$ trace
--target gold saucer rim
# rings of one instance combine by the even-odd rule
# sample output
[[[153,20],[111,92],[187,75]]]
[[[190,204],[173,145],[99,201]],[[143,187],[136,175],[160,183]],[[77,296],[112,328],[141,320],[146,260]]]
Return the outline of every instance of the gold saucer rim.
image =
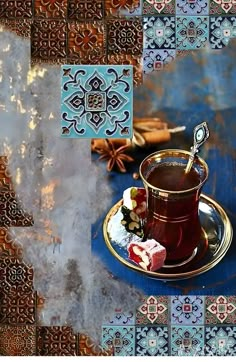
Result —
[[[232,242],[233,236],[233,229],[229,218],[222,206],[217,202],[210,197],[202,193],[199,200],[209,204],[210,204],[217,210],[224,225],[224,234],[221,239],[221,247],[219,253],[209,262],[199,268],[185,272],[175,273],[163,273],[151,271],[147,271],[143,269],[137,265],[133,264],[119,255],[112,245],[107,229],[108,223],[110,219],[117,211],[124,201],[121,199],[111,207],[106,216],[103,223],[103,234],[106,245],[113,256],[118,260],[125,266],[132,270],[140,273],[154,279],[166,281],[171,281],[187,279],[197,276],[204,273],[208,271],[218,264],[223,258],[229,249]]]

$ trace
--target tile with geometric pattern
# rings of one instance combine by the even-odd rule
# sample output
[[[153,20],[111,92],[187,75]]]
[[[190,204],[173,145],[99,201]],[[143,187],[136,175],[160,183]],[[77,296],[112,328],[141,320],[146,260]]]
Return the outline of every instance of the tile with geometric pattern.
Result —
[[[135,323],[135,314],[132,312],[125,312],[119,309],[117,309],[112,317],[108,318],[104,321],[104,324],[109,325],[113,325],[117,326],[132,325],[132,327]]]
[[[175,16],[167,16],[159,17],[161,16],[156,17],[152,16],[153,17],[143,17],[143,21],[144,43],[144,49],[175,49],[176,46],[175,41]]]
[[[138,85],[142,84],[143,73],[142,70],[142,57],[141,55],[137,56],[135,56],[128,54],[118,54],[114,55],[108,55],[107,64],[120,65],[132,65],[133,67],[133,82],[134,86],[138,86]]]
[[[114,351],[114,356],[134,356],[135,354],[135,327],[133,326],[107,326],[103,325],[102,328],[102,346],[104,349],[108,349],[112,347],[113,347]]]
[[[27,325],[22,326],[18,326],[0,325],[0,356],[36,356],[36,327]]]
[[[31,18],[33,13],[32,10],[32,0],[20,0],[22,1],[16,0],[0,0],[0,17],[3,18],[11,19],[18,18]]]
[[[205,47],[209,37],[209,16],[176,16],[176,49],[186,49],[188,50],[193,49],[197,49]]]
[[[171,324],[190,325],[204,325],[204,297],[198,296],[171,296]]]
[[[154,0],[143,0],[143,15],[154,15],[154,16],[159,14],[164,15],[170,15],[175,14],[175,0],[158,0],[160,1]]]
[[[214,16],[234,14],[236,13],[236,4],[235,0],[209,0],[210,2],[210,15],[216,15]]]
[[[107,17],[111,16],[128,15],[134,15],[134,14],[140,6],[140,0],[125,0],[121,1],[113,0],[105,0],[105,16]]]
[[[206,325],[210,324],[214,325],[215,324],[236,324],[236,296],[206,296],[205,299],[205,323]]]
[[[68,0],[68,20],[87,21],[102,20],[103,16],[104,7],[103,2],[102,0]]]
[[[38,18],[66,18],[67,14],[67,1],[69,0],[52,0],[54,1],[46,0],[34,0],[34,16]]]
[[[168,356],[168,328],[161,326],[153,326],[149,327],[145,326],[146,327],[136,327],[136,332],[135,355],[137,356]]]
[[[236,17],[216,16],[218,17],[210,17],[209,42],[210,41],[211,48],[216,49],[220,49],[228,45],[229,41],[233,38],[236,37]]]
[[[144,49],[143,58],[143,68],[144,74],[148,74],[154,71],[160,71],[162,70],[175,59],[176,53],[177,52],[173,49],[156,49],[150,50],[152,49]]]
[[[13,239],[8,229],[9,228],[1,227],[0,228],[0,258],[2,259],[8,257],[13,257],[18,258],[18,259],[22,257],[22,246]]]
[[[132,134],[133,100],[133,79],[132,66],[128,65],[115,65],[111,66],[107,65],[89,66],[77,65],[79,66],[70,65],[66,65],[61,67],[61,87],[62,91],[61,98],[61,111],[62,137],[71,138],[130,138]]]
[[[37,327],[37,356],[76,356],[77,348],[78,340],[77,342],[77,337],[73,332],[72,328],[67,326],[61,327],[57,326],[47,327],[41,326],[43,327]]]
[[[169,355],[176,356],[196,356],[201,355],[204,349],[204,326],[175,326],[171,325],[171,354]]]
[[[5,192],[0,192],[0,207],[1,211],[0,218],[0,227],[21,227],[32,226],[33,224],[33,219],[32,215],[27,214],[22,208],[16,197],[16,196],[15,192],[11,191],[3,191]]]
[[[206,327],[205,334],[205,355],[208,356],[235,356],[236,354],[236,327],[232,325],[228,326],[213,326]]]
[[[112,356],[114,355],[113,351],[113,347],[107,349],[103,349],[102,347],[98,345],[87,335],[80,333],[78,339],[79,337],[78,355],[81,356]]]
[[[209,15],[209,0],[176,0],[176,15],[197,15],[195,16],[204,15]]]
[[[136,325],[164,324],[168,324],[168,296],[150,296],[143,299],[143,300],[142,304],[137,308],[136,313]]]

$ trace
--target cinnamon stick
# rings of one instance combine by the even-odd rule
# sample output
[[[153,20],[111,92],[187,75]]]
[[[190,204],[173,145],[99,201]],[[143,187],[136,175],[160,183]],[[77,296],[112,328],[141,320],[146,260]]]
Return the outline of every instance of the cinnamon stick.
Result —
[[[146,132],[142,133],[142,135],[145,140],[146,144],[152,145],[158,143],[164,142],[168,142],[170,140],[171,136],[169,131],[167,130],[169,129],[164,129],[166,130],[159,130],[151,132]]]

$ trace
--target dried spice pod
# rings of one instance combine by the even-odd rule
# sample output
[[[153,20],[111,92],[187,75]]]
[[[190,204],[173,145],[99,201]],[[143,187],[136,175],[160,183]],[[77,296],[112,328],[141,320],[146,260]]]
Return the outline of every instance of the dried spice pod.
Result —
[[[121,211],[124,217],[123,218],[121,221],[121,223],[125,228],[127,232],[133,233],[138,236],[141,237],[143,237],[143,232],[140,218],[139,217],[135,212],[129,209],[125,206],[124,205],[121,207]]]

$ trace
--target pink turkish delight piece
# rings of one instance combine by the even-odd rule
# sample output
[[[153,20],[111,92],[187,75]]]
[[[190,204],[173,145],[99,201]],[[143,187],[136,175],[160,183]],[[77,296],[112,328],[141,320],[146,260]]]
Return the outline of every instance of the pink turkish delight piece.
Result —
[[[129,244],[127,249],[129,258],[131,260],[137,264],[142,268],[145,270],[151,271],[155,271],[161,268],[163,265],[166,258],[166,249],[159,243],[155,240],[151,239],[144,242],[132,242]]]
[[[128,209],[133,210],[136,214],[140,216],[140,218],[144,218],[146,213],[146,190],[143,188],[134,187],[130,187],[123,192],[123,205],[127,207]]]

